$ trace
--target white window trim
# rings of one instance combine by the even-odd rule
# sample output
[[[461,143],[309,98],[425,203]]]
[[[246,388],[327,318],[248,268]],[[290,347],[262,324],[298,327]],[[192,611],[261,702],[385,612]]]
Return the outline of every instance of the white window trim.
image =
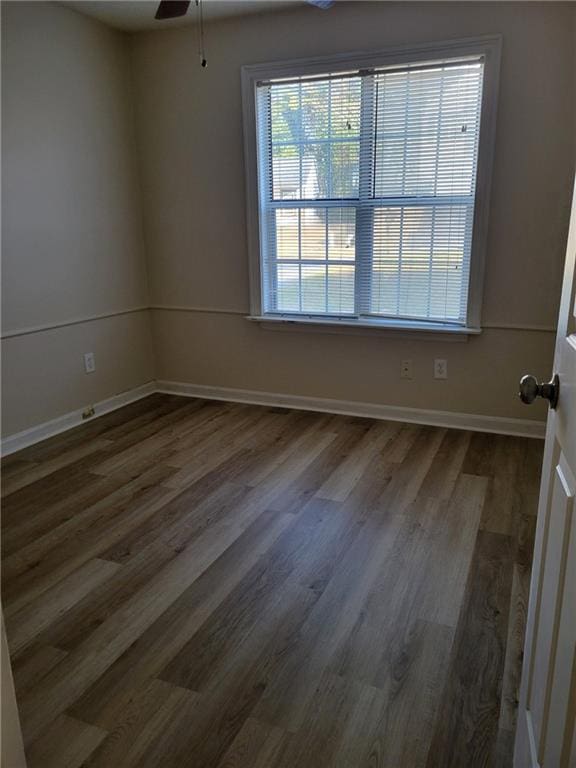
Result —
[[[241,71],[242,87],[249,266],[250,292],[250,320],[266,323],[271,321],[293,323],[297,320],[308,325],[326,326],[328,319],[319,317],[297,318],[293,316],[267,315],[263,314],[260,242],[258,164],[256,114],[256,88],[259,81],[278,78],[286,78],[410,63],[453,57],[482,56],[484,60],[484,71],[472,248],[471,255],[467,321],[465,326],[447,323],[425,323],[418,321],[383,318],[370,323],[371,328],[405,332],[412,330],[418,333],[478,334],[481,330],[481,315],[485,259],[488,231],[489,199],[494,155],[500,64],[502,40],[500,34],[448,41],[390,47],[376,51],[335,55],[243,66]],[[333,331],[336,325],[344,330],[365,325],[365,321],[331,318],[329,323]]]

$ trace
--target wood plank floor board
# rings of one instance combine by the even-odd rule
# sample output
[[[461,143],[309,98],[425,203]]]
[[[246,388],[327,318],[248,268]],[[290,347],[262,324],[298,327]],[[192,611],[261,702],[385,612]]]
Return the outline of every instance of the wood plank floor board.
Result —
[[[67,651],[73,650],[89,637],[114,611],[118,610],[131,598],[135,591],[156,577],[159,570],[176,557],[178,553],[160,540],[152,543],[136,557],[124,565],[104,560],[113,570],[111,577],[94,589],[68,611],[61,619],[45,629],[37,638],[40,643],[52,645]]]
[[[50,471],[24,487],[15,489],[2,500],[3,515],[14,514],[16,517],[23,508],[28,515],[34,509],[42,509],[48,500],[46,493],[56,501],[66,498],[76,485],[81,488],[85,481],[87,472],[94,473],[101,461],[124,450],[130,446],[136,445],[147,436],[161,430],[163,420],[179,421],[177,412],[191,406],[180,398],[175,402],[171,401],[168,411],[158,419],[150,418],[143,429],[131,429],[120,439],[111,439],[104,429],[98,438],[82,438],[83,434],[102,420],[71,430],[78,435],[70,444],[67,438],[68,432],[50,439],[53,444],[42,466],[47,465]],[[104,419],[113,416],[119,419],[124,408],[101,418]],[[40,446],[32,446],[20,453],[41,451]],[[98,445],[102,447],[99,453],[93,454],[93,448]],[[82,456],[81,450],[88,450],[87,457]],[[34,498],[35,494],[38,502],[34,508]],[[62,456],[66,457],[62,467]],[[199,405],[194,405],[194,410],[198,409]]]
[[[400,424],[400,429],[396,434],[393,441],[386,447],[385,456],[385,461],[394,464],[400,464],[405,460],[411,450],[414,443],[421,433],[421,427],[414,424]]]
[[[19,523],[23,517],[33,516],[36,512],[41,512],[49,505],[67,501],[70,495],[84,488],[88,479],[95,461],[102,460],[106,455],[106,451],[102,451],[98,454],[90,454],[82,459],[32,483],[18,490],[2,499],[2,525],[6,527],[10,525]]]
[[[349,725],[364,699],[380,698],[382,693],[374,689],[370,689],[325,671],[320,679],[310,699],[303,724],[297,735],[285,749],[277,764],[279,768],[298,765],[317,766],[321,768],[343,762],[345,749],[347,730],[350,734]],[[370,702],[362,708],[365,715],[370,713]],[[355,728],[351,740],[357,744],[358,733]],[[366,719],[362,725],[367,725]]]
[[[158,423],[159,418],[169,413],[178,411],[187,405],[182,398],[177,396],[167,396],[159,393],[155,393],[130,405],[99,418],[90,424],[90,428],[98,429],[101,422],[104,428],[99,434],[108,439],[115,441],[128,435],[133,435],[139,440],[141,435],[138,431],[143,427],[154,422]],[[208,402],[198,399],[197,404],[199,409]],[[126,417],[122,417],[126,410]]]
[[[454,766],[466,764],[490,767],[498,728],[512,583],[513,564],[511,559],[512,543],[507,535],[479,531],[472,563],[449,671],[438,713],[436,727],[428,757],[428,768],[439,765]]]
[[[502,683],[502,691],[499,729],[513,734],[516,726],[519,697],[521,664],[523,656],[524,640],[524,629],[526,625],[530,584],[530,568],[525,565],[514,563],[506,646],[506,651]]]
[[[281,422],[283,416],[247,407],[239,415],[231,414],[224,420],[224,427],[215,430],[213,424],[203,439],[194,438],[194,447],[180,453],[176,453],[170,461],[170,465],[181,468],[169,482],[172,487],[184,487],[201,478],[210,471],[218,469],[240,450],[249,448],[277,423]]]
[[[10,525],[7,521],[2,534],[2,556],[7,558],[26,547],[29,543],[51,532],[89,508],[123,488],[126,484],[126,477],[115,477],[105,478],[88,473],[82,486],[73,492],[65,499],[53,504],[48,503],[32,515],[23,514]]]
[[[174,722],[194,714],[200,698],[190,691],[175,687],[154,679],[145,683],[130,696],[116,722],[98,748],[92,752],[88,760],[83,764],[83,768],[108,768],[119,766],[140,766],[143,760],[150,750],[155,749],[161,753],[165,750],[157,743]],[[157,765],[163,765],[161,756]]]
[[[2,459],[2,467],[4,462],[23,458],[37,462],[51,459],[69,448],[103,436],[107,439],[113,440],[117,437],[116,429],[120,433],[135,430],[143,421],[148,422],[154,421],[158,416],[167,411],[183,405],[181,398],[171,398],[170,400],[159,394],[153,394],[142,399],[61,433],[30,446],[8,457]]]
[[[163,613],[92,685],[73,705],[73,713],[82,719],[108,729],[110,722],[114,724],[133,688],[141,685],[142,681],[157,676],[162,668],[167,665],[257,562],[287,526],[293,524],[293,516],[265,512],[254,521],[222,555],[188,588]]]
[[[347,425],[344,429],[332,430],[338,435],[315,460],[300,474],[286,491],[274,501],[273,507],[278,511],[298,513],[312,497],[322,498],[318,493],[318,488],[332,476],[340,471],[344,471],[346,464],[364,438],[368,430],[357,425]],[[348,492],[352,491],[352,484]]]
[[[436,531],[444,516],[444,503],[438,500],[424,499],[411,506],[409,515],[398,518],[398,531],[392,543],[386,568],[381,569],[365,595],[359,613],[346,641],[341,647],[333,662],[335,671],[342,675],[375,686],[382,686],[387,681],[390,664],[394,665],[396,657],[412,634],[424,611],[439,613],[442,606],[428,605],[428,601],[439,595],[433,595],[433,568],[444,575],[433,557]]]
[[[384,703],[380,718],[376,723],[359,765],[363,768],[382,767],[394,765],[418,768],[425,766],[442,692],[442,683],[447,673],[453,642],[454,631],[448,627],[417,619],[402,636],[391,642],[391,651],[386,655],[385,664],[380,666],[377,689],[384,691]]]
[[[80,768],[430,768],[503,768],[510,765],[542,453],[540,441],[309,412],[154,395],[3,460],[3,601],[29,765]]]
[[[130,504],[139,504],[149,496],[156,496],[163,493],[168,495],[167,489],[163,488],[161,484],[164,479],[169,476],[172,470],[166,467],[156,467],[148,473],[128,482],[125,477],[121,483],[105,484],[103,488],[103,494],[99,494],[94,502],[92,496],[81,498],[82,507],[75,513],[71,512],[60,524],[55,524],[42,535],[34,535],[17,551],[3,560],[3,578],[8,586],[14,579],[19,578],[18,586],[21,592],[24,586],[20,578],[31,565],[36,566],[46,555],[72,543],[76,547],[82,538],[105,521],[107,525],[111,524],[109,520],[120,512],[125,514]],[[87,500],[87,506],[82,502]]]
[[[233,656],[235,649],[283,594],[285,583],[303,586],[320,595],[331,574],[326,574],[326,569],[334,570],[342,554],[354,539],[360,528],[350,524],[349,518],[337,513],[332,502],[312,500],[294,523],[279,537],[271,548],[229,595],[200,630],[161,673],[160,678],[201,692],[217,671],[223,657]]]
[[[34,600],[92,557],[98,557],[104,549],[122,538],[135,522],[153,514],[173,497],[175,492],[165,488],[148,477],[143,484],[140,480],[132,486],[130,493],[114,503],[98,504],[77,516],[78,526],[76,531],[74,519],[29,545],[3,562],[3,596],[6,616],[11,615]],[[151,473],[155,477],[165,477],[172,471],[168,468],[156,467]]]
[[[292,418],[286,411],[279,413],[272,411],[279,418],[271,424],[264,434],[259,435],[258,443],[249,447],[255,461],[244,469],[243,475],[238,480],[251,487],[256,487],[286,461],[291,454],[298,451],[301,444],[305,443],[309,436],[317,433],[331,423],[332,419],[329,415],[306,412],[300,412]]]
[[[19,454],[15,454],[7,457],[2,457],[1,461],[2,473],[2,483],[9,481],[24,474],[29,472],[29,470],[37,466],[38,462],[31,460],[20,458]]]
[[[59,665],[49,674],[40,686],[41,695],[27,697],[22,703],[23,718],[29,729],[24,728],[25,741],[36,736],[50,721],[56,712],[63,712],[160,616],[168,605],[180,596],[187,587],[239,537],[243,525],[237,520],[234,525],[226,521],[210,527],[189,547],[163,567],[153,581],[141,587],[115,611],[82,643]]]
[[[318,599],[317,594],[302,587],[289,585],[263,616],[257,631],[252,631],[239,645],[238,651],[233,656],[226,656],[224,664],[219,667],[208,691],[201,695],[201,712],[196,720],[180,730],[178,741],[182,742],[173,762],[168,764],[175,767],[185,762],[187,755],[194,754],[194,764],[199,768],[216,764],[220,761],[238,734],[248,716],[257,708],[270,682],[284,664],[284,660],[296,643],[302,627]]]
[[[425,583],[422,589],[418,615],[422,619],[452,627],[456,627],[458,621],[468,574],[473,556],[476,538],[486,494],[487,480],[475,476],[460,474],[450,499],[441,503],[439,508],[441,515],[438,525],[429,537],[421,561],[425,576]]]
[[[169,705],[156,710],[154,717],[138,733],[128,752],[123,756],[121,765],[125,768],[157,768],[161,766],[195,766],[196,762],[194,753],[181,750],[189,730],[189,723],[196,722],[202,711],[202,700],[198,695],[188,690],[174,689]],[[104,761],[95,764],[107,768],[111,763]]]
[[[143,521],[141,525],[136,526],[123,538],[107,550],[102,553],[102,557],[122,564],[130,561],[149,546],[160,540],[176,548],[182,548],[210,525],[230,514],[231,508],[239,504],[249,491],[243,486],[218,481],[217,476],[209,489],[207,483],[198,483],[191,488],[180,492],[168,501],[157,514]]]
[[[33,642],[38,640],[45,628],[55,623],[61,623],[63,617],[84,597],[89,596],[110,579],[121,566],[94,557],[46,592],[38,599],[28,604],[19,611],[7,617],[6,625],[10,638],[10,655],[15,658]]]
[[[72,448],[49,460],[37,464],[13,477],[2,481],[2,497],[7,496],[40,480],[77,462],[98,452],[105,452],[113,444],[110,440],[96,439],[84,445]]]
[[[358,443],[347,454],[344,461],[334,469],[328,478],[320,487],[316,493],[317,497],[338,501],[345,501],[361,477],[375,455],[382,455],[395,434],[399,433],[399,426],[384,422],[375,422],[370,427],[361,437]]]
[[[149,420],[138,426],[115,435],[112,439],[114,461],[95,463],[92,472],[106,474],[107,470],[117,472],[124,462],[136,453],[143,452],[142,445],[151,450],[163,444],[164,439],[175,439],[182,431],[195,425],[195,419],[202,418],[206,412],[214,414],[214,409],[204,401],[196,400],[192,401],[188,400],[172,404],[154,419]]]
[[[275,764],[281,751],[289,743],[290,735],[277,728],[273,727],[249,717],[216,768],[267,768],[267,766]]]
[[[254,713],[256,717],[290,731],[296,731],[302,724],[307,704],[325,667],[332,663],[342,644],[346,642],[362,609],[364,596],[373,584],[390,552],[397,534],[397,518],[392,518],[380,524],[371,521],[363,526],[345,555],[340,559],[339,566],[320,597],[302,628],[297,643],[262,698]]]
[[[110,455],[102,462],[95,465],[91,471],[97,474],[108,475],[112,473],[125,472],[129,474],[135,474],[138,470],[139,466],[157,455],[162,449],[169,448],[174,452],[174,445],[180,437],[190,431],[194,431],[199,423],[207,423],[211,429],[213,421],[218,417],[218,413],[213,407],[194,401],[185,406],[167,414],[160,419],[147,424],[144,428],[129,433],[123,437],[113,442],[114,449],[110,451]]]
[[[408,453],[396,467],[391,479],[382,496],[381,503],[385,508],[394,510],[395,514],[401,514],[405,512],[406,508],[416,500],[420,489],[433,464],[437,452],[445,438],[446,430],[423,427],[418,433]]]
[[[449,499],[452,494],[460,473],[470,442],[471,434],[465,431],[449,430],[444,436],[419,491],[419,496],[429,496],[440,499]]]
[[[40,680],[66,656],[66,652],[61,649],[49,646],[35,644],[13,661],[12,665],[12,669],[16,687],[21,698],[30,690],[39,684]]]
[[[26,752],[27,763],[30,768],[80,768],[104,739],[108,736],[105,731],[92,725],[87,724],[66,715],[58,715],[41,736],[29,746]],[[60,749],[54,750],[54,744],[58,744]]]

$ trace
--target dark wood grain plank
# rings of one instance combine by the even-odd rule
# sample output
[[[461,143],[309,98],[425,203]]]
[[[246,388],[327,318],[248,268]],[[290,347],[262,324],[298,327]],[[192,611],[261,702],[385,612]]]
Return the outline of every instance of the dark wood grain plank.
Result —
[[[274,408],[155,395],[4,459],[2,592],[24,733],[32,765],[155,768],[391,768],[508,766],[511,755],[542,452],[540,441]]]

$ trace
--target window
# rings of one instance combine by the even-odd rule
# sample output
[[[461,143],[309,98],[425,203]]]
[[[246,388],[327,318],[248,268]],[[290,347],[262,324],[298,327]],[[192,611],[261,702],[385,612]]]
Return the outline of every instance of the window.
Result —
[[[258,229],[253,235],[253,314],[258,317],[353,324],[469,330],[479,326],[479,305],[491,146],[494,119],[495,75],[500,41],[493,39],[448,46],[447,50],[432,46],[413,52],[373,54],[368,62],[350,57],[305,63],[248,67],[244,70],[247,129],[247,159],[253,182],[248,184],[249,201],[254,203],[248,225]]]

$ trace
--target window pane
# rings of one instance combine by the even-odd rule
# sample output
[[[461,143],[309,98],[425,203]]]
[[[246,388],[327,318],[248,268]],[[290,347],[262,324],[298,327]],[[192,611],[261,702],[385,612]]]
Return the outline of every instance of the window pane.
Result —
[[[300,199],[302,195],[303,183],[315,181],[310,177],[311,163],[303,163],[299,146],[292,144],[284,145],[278,146],[272,146],[272,153],[273,198],[277,200],[292,199]]]
[[[275,211],[276,235],[276,255],[278,259],[298,259],[299,255],[299,234],[298,213],[298,209],[280,209]]]
[[[325,139],[329,137],[330,129],[330,95],[331,87],[329,82],[313,82],[301,85],[302,113],[302,129],[297,138],[301,141],[308,141],[316,139]]]
[[[326,259],[326,209],[311,208],[300,210],[301,224],[301,258],[304,260],[309,259],[322,260]]]
[[[279,83],[270,87],[270,123],[272,194],[273,200],[292,199],[306,199],[349,198],[358,196],[361,78],[346,78],[321,82]]]
[[[326,197],[333,198],[349,198],[358,196],[359,182],[359,143],[340,142],[330,146],[330,164],[327,174],[327,182]]]
[[[309,313],[326,313],[326,265],[302,265],[302,311]]]
[[[278,311],[295,312],[300,311],[300,291],[299,266],[292,264],[284,264],[278,263],[276,267],[277,281],[276,290]]]
[[[468,280],[467,252],[472,222],[471,209],[465,205],[455,206],[400,207],[379,208],[374,211],[374,248],[371,275],[371,312],[375,314],[432,319],[459,320],[465,305]]]
[[[374,196],[469,195],[474,193],[476,154],[479,130],[482,68],[480,62],[420,71],[383,73],[376,76],[376,134]]]
[[[361,83],[360,78],[349,78],[331,81],[330,104],[330,135],[334,138],[358,139],[360,134],[360,117]]]
[[[300,100],[299,102],[299,88],[297,84],[292,84],[288,85],[278,85],[271,89],[270,100],[270,112],[271,138],[274,143],[282,141],[289,141],[293,140],[295,127],[298,121]]]
[[[397,315],[400,308],[398,304],[402,223],[402,208],[388,208],[386,209],[376,209],[374,213],[374,247],[371,277],[371,312],[384,315]]]
[[[328,209],[328,256],[329,260],[349,260],[353,261],[355,257],[355,224],[356,212],[354,208],[333,209]]]
[[[300,209],[275,209],[276,259],[271,255],[266,263],[267,311],[298,312],[309,314],[349,314],[354,312],[355,210],[350,208],[342,209],[313,207]]]
[[[355,285],[355,265],[342,263],[328,266],[328,313],[341,315],[354,313],[355,309],[354,305]]]

